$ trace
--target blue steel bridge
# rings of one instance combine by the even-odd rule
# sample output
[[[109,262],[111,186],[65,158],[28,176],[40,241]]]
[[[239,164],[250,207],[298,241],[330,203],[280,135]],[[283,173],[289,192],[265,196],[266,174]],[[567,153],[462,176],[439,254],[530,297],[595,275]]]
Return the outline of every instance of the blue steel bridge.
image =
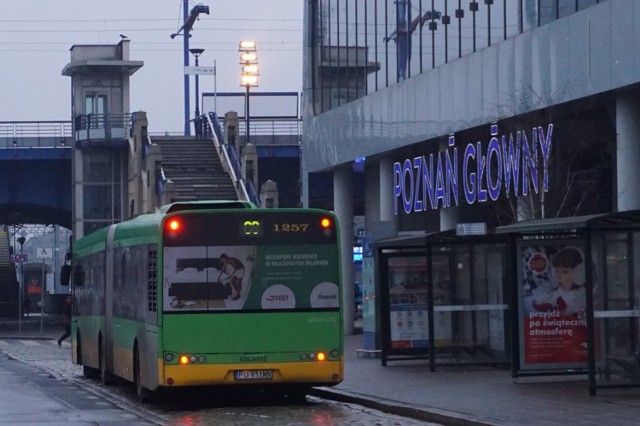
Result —
[[[55,224],[71,229],[72,189],[72,167],[73,127],[71,121],[28,121],[16,122],[0,121],[0,224]]]

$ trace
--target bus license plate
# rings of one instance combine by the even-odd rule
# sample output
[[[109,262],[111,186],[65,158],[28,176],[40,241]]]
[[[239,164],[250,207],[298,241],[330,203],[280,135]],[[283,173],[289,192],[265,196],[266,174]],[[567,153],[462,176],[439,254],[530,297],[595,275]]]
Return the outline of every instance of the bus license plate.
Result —
[[[273,370],[235,370],[234,373],[234,379],[239,381],[250,380],[271,380],[273,377]]]

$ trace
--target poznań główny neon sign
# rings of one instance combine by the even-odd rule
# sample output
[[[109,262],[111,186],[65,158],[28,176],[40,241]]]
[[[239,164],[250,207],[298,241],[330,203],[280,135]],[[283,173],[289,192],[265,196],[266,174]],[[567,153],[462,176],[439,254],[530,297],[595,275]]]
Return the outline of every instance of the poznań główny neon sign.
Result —
[[[546,135],[543,127],[532,127],[530,144],[525,131],[519,131],[498,137],[498,125],[494,123],[491,127],[491,138],[484,153],[482,142],[468,143],[462,156],[462,169],[460,174],[458,149],[455,145],[455,135],[449,136],[447,149],[443,152],[417,157],[394,163],[394,213],[398,214],[398,198],[401,198],[403,208],[405,213],[433,210],[459,205],[459,180],[461,176],[465,200],[469,205],[490,200],[497,200],[504,187],[504,193],[508,198],[512,191],[514,196],[528,195],[531,186],[536,194],[540,191],[539,173],[542,173],[542,190],[547,193],[549,184],[548,168],[552,144],[553,124],[548,125]]]

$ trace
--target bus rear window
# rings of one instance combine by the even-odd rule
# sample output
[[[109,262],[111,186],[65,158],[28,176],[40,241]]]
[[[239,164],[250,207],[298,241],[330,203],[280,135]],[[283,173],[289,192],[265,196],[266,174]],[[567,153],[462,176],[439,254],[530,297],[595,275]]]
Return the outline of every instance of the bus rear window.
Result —
[[[163,308],[165,312],[208,311],[228,311],[339,310],[340,291],[339,286],[339,255],[337,245],[337,229],[333,216],[318,214],[237,214],[178,214],[164,221],[164,265],[163,269],[164,299]]]

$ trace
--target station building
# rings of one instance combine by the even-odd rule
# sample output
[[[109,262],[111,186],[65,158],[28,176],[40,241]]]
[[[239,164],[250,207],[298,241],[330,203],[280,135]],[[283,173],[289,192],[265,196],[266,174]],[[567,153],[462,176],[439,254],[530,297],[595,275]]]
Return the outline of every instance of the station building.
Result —
[[[332,173],[334,208],[341,222],[343,251],[353,250],[353,214],[365,216],[364,303],[364,346],[391,355],[433,353],[433,347],[458,346],[467,351],[478,342],[495,359],[517,360],[521,371],[539,366],[583,366],[587,355],[563,360],[556,354],[522,354],[530,349],[524,335],[586,332],[559,328],[531,330],[539,318],[556,325],[568,306],[550,304],[550,309],[531,309],[537,294],[555,291],[553,258],[561,250],[572,245],[599,252],[597,264],[583,260],[579,287],[592,280],[584,274],[610,280],[604,301],[589,300],[626,313],[605,327],[607,356],[614,354],[620,340],[619,362],[631,362],[639,340],[638,311],[640,290],[633,277],[639,264],[636,233],[622,226],[635,221],[635,215],[615,216],[640,209],[640,95],[640,0],[487,0],[483,1],[437,0],[307,0],[305,4],[303,78],[303,162],[308,174]],[[595,226],[587,219],[614,215],[620,230],[604,232],[585,248],[582,230]],[[353,263],[344,255],[343,282],[352,281]],[[364,193],[363,211],[354,210],[354,193]],[[428,322],[417,318],[420,306],[429,306],[431,318]],[[562,229],[551,243],[548,231]],[[534,220],[538,227],[517,227]],[[619,336],[608,332],[613,329],[624,329]],[[410,290],[423,287],[426,294]],[[532,229],[536,237],[525,236]]]

